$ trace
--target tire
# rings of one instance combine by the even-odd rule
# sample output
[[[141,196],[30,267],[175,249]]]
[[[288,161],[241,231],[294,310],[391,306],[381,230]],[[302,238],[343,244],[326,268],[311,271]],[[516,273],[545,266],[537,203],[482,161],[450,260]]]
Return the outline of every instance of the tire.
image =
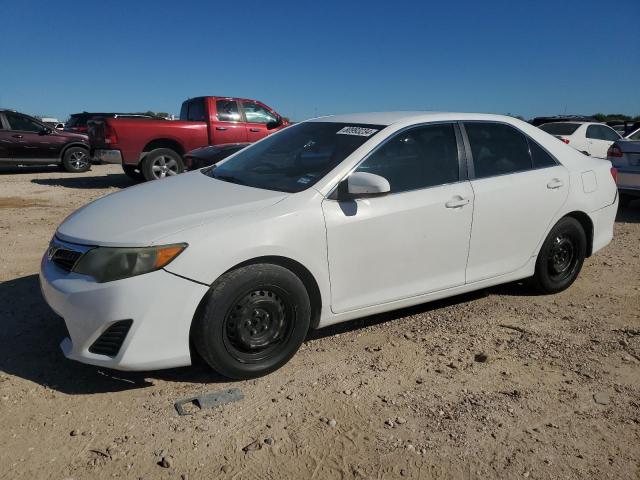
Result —
[[[537,256],[535,273],[532,278],[534,286],[541,292],[547,294],[556,293],[567,289],[576,279],[582,267],[586,255],[587,243],[586,234],[580,222],[571,217],[564,217],[554,226],[545,240]]]
[[[196,317],[192,330],[192,340],[198,353],[209,366],[224,376],[235,379],[249,379],[265,375],[281,367],[296,353],[306,336],[310,323],[310,301],[308,293],[302,281],[288,269],[274,264],[256,264],[236,269],[225,274],[214,283]]]
[[[123,164],[122,167],[124,172],[127,176],[133,180],[137,181],[141,181],[145,179],[141,171],[139,170],[137,165],[127,165]]]
[[[180,155],[173,150],[165,148],[158,148],[148,153],[143,160],[141,166],[141,173],[146,181],[162,179],[168,176],[173,176],[184,172],[184,164]]]
[[[630,195],[626,194],[620,194],[619,203],[619,208],[622,209],[626,209],[630,206],[631,202],[635,199]]]
[[[81,173],[90,170],[91,166],[91,162],[88,149],[81,147],[70,147],[64,152],[62,160],[62,165],[65,170],[72,173]]]

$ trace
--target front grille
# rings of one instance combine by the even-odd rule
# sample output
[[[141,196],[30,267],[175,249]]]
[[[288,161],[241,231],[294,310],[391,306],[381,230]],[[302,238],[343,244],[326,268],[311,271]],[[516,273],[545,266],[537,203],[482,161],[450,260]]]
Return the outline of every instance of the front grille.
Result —
[[[73,268],[79,259],[82,255],[82,252],[61,248],[57,248],[51,257],[51,261],[59,267],[65,271],[70,272]]]
[[[108,327],[92,345],[89,349],[89,352],[96,354],[109,356],[110,357],[115,357],[118,353],[132,324],[132,320],[122,320],[115,323]]]

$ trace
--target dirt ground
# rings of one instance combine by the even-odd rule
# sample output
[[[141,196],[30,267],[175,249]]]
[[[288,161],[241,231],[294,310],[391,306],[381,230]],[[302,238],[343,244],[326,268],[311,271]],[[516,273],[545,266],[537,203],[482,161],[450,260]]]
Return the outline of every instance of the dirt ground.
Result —
[[[202,366],[147,373],[115,372],[67,361],[57,347],[64,334],[63,323],[42,300],[37,279],[38,263],[57,225],[73,210],[95,198],[133,184],[116,166],[97,166],[88,174],[72,175],[53,168],[3,168],[0,175],[0,478],[254,479],[447,478],[614,479],[640,478],[640,201],[618,215],[613,244],[586,261],[579,279],[569,290],[555,296],[537,296],[520,284],[513,284],[348,323],[313,333],[290,363],[267,377],[247,382],[229,382]],[[230,387],[241,388],[245,400],[179,417],[172,404],[179,398]]]

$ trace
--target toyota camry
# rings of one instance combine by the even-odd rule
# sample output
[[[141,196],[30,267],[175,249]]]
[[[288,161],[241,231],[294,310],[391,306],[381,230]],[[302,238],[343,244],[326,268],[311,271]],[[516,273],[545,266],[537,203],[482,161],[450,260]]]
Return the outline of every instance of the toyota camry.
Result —
[[[64,319],[69,333],[60,346],[69,359],[122,370],[144,370],[190,365],[197,356],[228,378],[252,378],[282,367],[296,352],[311,329],[522,279],[546,295],[562,291],[576,280],[585,259],[611,242],[618,198],[611,162],[587,157],[542,130],[511,117],[481,114],[401,112],[329,116],[292,125],[238,152],[214,166],[161,181],[139,185],[98,199],[73,213],[59,226],[41,263],[40,285],[47,303]]]

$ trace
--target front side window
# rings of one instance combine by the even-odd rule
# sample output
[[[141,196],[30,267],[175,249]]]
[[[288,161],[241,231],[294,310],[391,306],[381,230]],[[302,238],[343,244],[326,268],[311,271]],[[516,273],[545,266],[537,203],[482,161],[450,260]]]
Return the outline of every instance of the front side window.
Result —
[[[305,122],[288,127],[277,133],[267,137],[254,145],[247,147],[214,168],[202,170],[204,174],[219,180],[263,189],[294,193],[309,188],[339,164],[359,147],[385,127],[377,125],[369,125],[328,122]]]
[[[236,122],[240,121],[240,114],[238,108],[237,102],[234,100],[217,100],[216,103],[217,117],[219,121],[223,121]]]
[[[513,173],[532,169],[532,164],[527,139],[523,134],[514,128],[507,125],[496,123],[470,122],[464,124],[471,148],[476,179]]]
[[[43,130],[43,126],[25,116],[12,112],[6,112],[5,116],[9,124],[10,130],[30,132],[39,132]]]
[[[254,102],[248,102],[244,101],[242,104],[246,119],[247,122],[252,123],[261,123],[265,124],[277,121],[277,120],[273,113],[268,110],[260,105]]]
[[[457,182],[459,178],[458,152],[454,126],[450,124],[439,124],[418,127],[402,132],[386,142],[362,163],[355,171],[377,174],[388,180],[391,188],[391,193],[396,193],[430,187]]]
[[[180,120],[185,121],[197,121],[201,122],[207,120],[206,116],[205,99],[203,98],[197,98],[184,102],[182,105],[180,115]]]

